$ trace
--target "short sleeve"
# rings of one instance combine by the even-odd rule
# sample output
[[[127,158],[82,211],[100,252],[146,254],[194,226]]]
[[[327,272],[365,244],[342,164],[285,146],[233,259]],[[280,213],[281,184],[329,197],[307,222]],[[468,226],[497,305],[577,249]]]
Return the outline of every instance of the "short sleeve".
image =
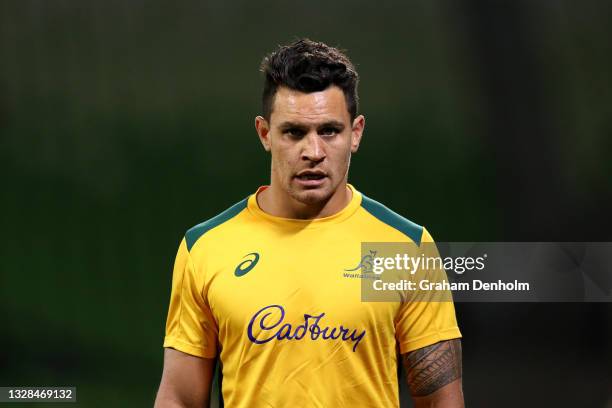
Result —
[[[447,293],[440,297],[440,293],[432,296],[430,290],[429,293],[421,293],[414,296],[412,301],[405,302],[401,304],[395,320],[395,331],[401,354],[434,344],[440,341],[460,338],[461,334],[457,324],[451,293]],[[424,227],[421,243],[430,248],[438,257],[438,253],[432,238]],[[446,275],[443,269],[437,272],[446,276]],[[446,301],[436,300],[442,298]]]
[[[188,354],[205,358],[212,358],[216,356],[218,329],[209,306],[203,294],[204,284],[202,274],[197,273],[187,247],[185,239],[183,239],[178,250],[173,271],[171,295],[163,346],[175,349]]]

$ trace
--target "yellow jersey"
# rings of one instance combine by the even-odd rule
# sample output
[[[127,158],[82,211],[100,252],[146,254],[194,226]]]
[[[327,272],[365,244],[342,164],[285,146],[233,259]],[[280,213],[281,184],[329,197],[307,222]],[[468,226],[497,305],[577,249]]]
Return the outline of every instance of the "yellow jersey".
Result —
[[[361,242],[434,242],[426,229],[407,220],[348,185],[353,194],[350,203],[335,215],[312,220],[287,219],[269,215],[258,206],[256,196],[264,187],[215,217],[188,230],[179,247],[175,262],[164,346],[204,358],[219,357],[222,369],[222,394],[225,407],[398,407],[398,355],[445,340],[461,337],[452,302],[361,302],[361,280],[354,274],[345,272],[360,262]]]

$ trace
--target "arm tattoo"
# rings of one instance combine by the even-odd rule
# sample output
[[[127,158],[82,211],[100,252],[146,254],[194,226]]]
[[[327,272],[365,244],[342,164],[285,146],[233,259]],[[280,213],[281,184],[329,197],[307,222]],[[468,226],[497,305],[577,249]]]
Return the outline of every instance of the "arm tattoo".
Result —
[[[460,339],[452,339],[454,340],[443,341],[402,355],[403,364],[407,372],[408,384],[412,395],[417,397],[426,396],[432,393],[462,376],[461,357],[461,346]]]

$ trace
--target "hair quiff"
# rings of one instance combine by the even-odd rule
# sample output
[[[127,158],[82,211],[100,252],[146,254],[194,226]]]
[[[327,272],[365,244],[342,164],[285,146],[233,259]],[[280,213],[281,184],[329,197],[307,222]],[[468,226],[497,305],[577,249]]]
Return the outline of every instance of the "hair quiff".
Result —
[[[316,42],[309,39],[299,39],[288,45],[281,46],[263,59],[260,69],[264,76],[264,84],[262,100],[263,115],[269,122],[275,95],[279,87],[283,86],[306,93],[316,92],[324,90],[334,84],[343,90],[348,110],[352,120],[356,117],[358,109],[358,100],[357,87],[359,78],[354,66],[343,51],[320,42]]]

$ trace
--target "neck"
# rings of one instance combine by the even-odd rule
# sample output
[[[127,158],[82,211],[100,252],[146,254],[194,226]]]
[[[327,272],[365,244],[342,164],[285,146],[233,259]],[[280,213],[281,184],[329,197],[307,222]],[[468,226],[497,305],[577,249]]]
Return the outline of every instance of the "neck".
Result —
[[[299,201],[292,197],[285,191],[280,188],[274,183],[257,195],[257,201],[260,208],[265,212],[271,215],[284,218],[309,220],[331,216],[339,212],[348,205],[352,197],[352,193],[346,184],[346,180],[341,183],[333,194],[326,200],[314,203],[304,203]]]

